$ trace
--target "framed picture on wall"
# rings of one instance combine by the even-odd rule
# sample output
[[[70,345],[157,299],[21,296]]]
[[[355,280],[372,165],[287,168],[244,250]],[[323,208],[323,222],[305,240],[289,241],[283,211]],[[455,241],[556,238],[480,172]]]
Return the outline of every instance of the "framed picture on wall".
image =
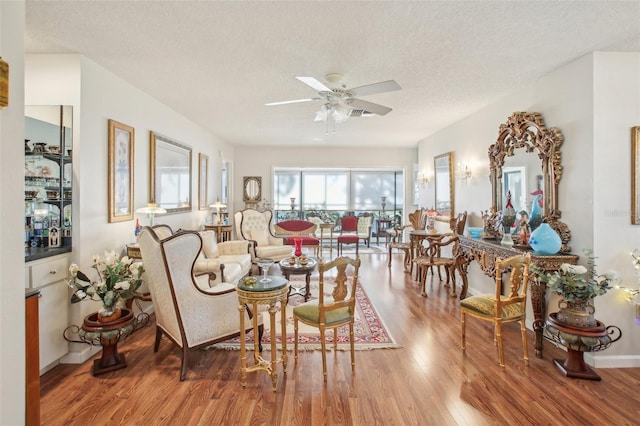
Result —
[[[199,185],[198,189],[199,199],[199,210],[203,210],[208,209],[208,169],[208,156],[199,152]]]
[[[640,225],[640,126],[634,126],[632,130],[631,157],[632,161],[631,168],[631,175],[632,183],[631,181],[632,191],[631,198],[632,202],[631,213],[631,220],[632,224]]]
[[[109,208],[108,219],[109,223],[131,220],[133,219],[133,179],[134,157],[134,128],[110,119],[108,122],[108,184]]]

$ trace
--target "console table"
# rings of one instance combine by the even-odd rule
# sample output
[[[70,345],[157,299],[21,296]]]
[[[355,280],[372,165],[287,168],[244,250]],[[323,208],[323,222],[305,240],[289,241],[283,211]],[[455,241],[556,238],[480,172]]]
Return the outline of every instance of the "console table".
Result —
[[[496,258],[505,258],[532,251],[528,249],[502,246],[499,240],[477,239],[459,235],[459,247],[460,253],[457,253],[457,264],[462,280],[461,300],[466,297],[468,285],[467,273],[470,262],[475,260],[486,275],[496,279],[495,264]],[[546,311],[546,284],[531,279],[529,287],[532,308],[534,315],[533,329],[535,333],[535,352],[537,357],[542,357],[543,335]],[[538,267],[546,272],[559,270],[562,263],[576,264],[580,256],[564,253],[559,253],[555,255],[537,255],[532,253],[531,261]]]

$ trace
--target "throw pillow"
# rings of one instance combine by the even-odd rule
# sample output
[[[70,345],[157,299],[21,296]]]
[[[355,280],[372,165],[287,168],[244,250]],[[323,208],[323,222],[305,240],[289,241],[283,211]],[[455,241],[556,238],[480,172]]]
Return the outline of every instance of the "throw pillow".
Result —
[[[202,231],[200,233],[203,243],[202,251],[207,259],[213,259],[219,257],[219,249],[217,243],[217,237],[216,232],[212,230]]]
[[[255,229],[251,230],[251,239],[256,241],[259,247],[260,246],[264,246],[269,245],[269,234],[267,230],[268,229],[261,228],[263,229]]]

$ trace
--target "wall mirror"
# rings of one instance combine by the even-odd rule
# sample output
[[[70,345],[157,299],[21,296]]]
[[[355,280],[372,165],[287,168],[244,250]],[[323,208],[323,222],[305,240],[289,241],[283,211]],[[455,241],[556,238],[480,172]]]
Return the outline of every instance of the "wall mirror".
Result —
[[[257,176],[245,176],[243,179],[243,199],[245,203],[250,204],[256,204],[262,199],[261,177]]]
[[[160,207],[166,209],[168,213],[191,211],[192,207],[191,201],[192,175],[191,171],[192,149],[188,146],[151,131],[150,136],[150,202],[155,203]]]
[[[558,187],[562,172],[560,147],[563,142],[563,135],[557,127],[548,130],[540,113],[514,112],[499,128],[497,141],[489,147],[490,175],[492,190],[492,211],[494,215],[501,212],[506,201],[507,191],[511,190],[513,204],[516,211],[524,210],[530,213],[535,195],[542,195],[541,207],[545,221],[559,233],[563,242],[562,251],[571,251],[567,244],[571,236],[568,226],[560,221],[561,213],[558,207]]]
[[[631,224],[640,225],[640,126],[632,127],[632,147],[631,151],[632,165],[632,180],[631,184],[632,190],[631,201],[632,199],[631,218]]]
[[[439,216],[445,216],[451,218],[454,216],[454,180],[453,165],[454,163],[453,152],[450,152],[434,157],[435,196],[435,208]]]

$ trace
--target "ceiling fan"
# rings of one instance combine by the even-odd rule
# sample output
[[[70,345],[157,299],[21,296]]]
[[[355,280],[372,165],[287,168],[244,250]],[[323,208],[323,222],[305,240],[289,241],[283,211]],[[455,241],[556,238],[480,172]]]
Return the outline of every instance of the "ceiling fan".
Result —
[[[336,73],[332,73],[325,76],[326,81],[336,88],[330,88],[313,77],[295,76],[296,79],[318,91],[318,97],[267,103],[266,106],[271,106],[316,101],[322,101],[323,105],[316,115],[314,121],[327,121],[331,119],[336,123],[344,122],[351,116],[387,115],[392,109],[388,107],[363,100],[357,97],[365,96],[402,89],[395,80],[390,80],[357,87],[349,89],[342,83],[343,75]]]

